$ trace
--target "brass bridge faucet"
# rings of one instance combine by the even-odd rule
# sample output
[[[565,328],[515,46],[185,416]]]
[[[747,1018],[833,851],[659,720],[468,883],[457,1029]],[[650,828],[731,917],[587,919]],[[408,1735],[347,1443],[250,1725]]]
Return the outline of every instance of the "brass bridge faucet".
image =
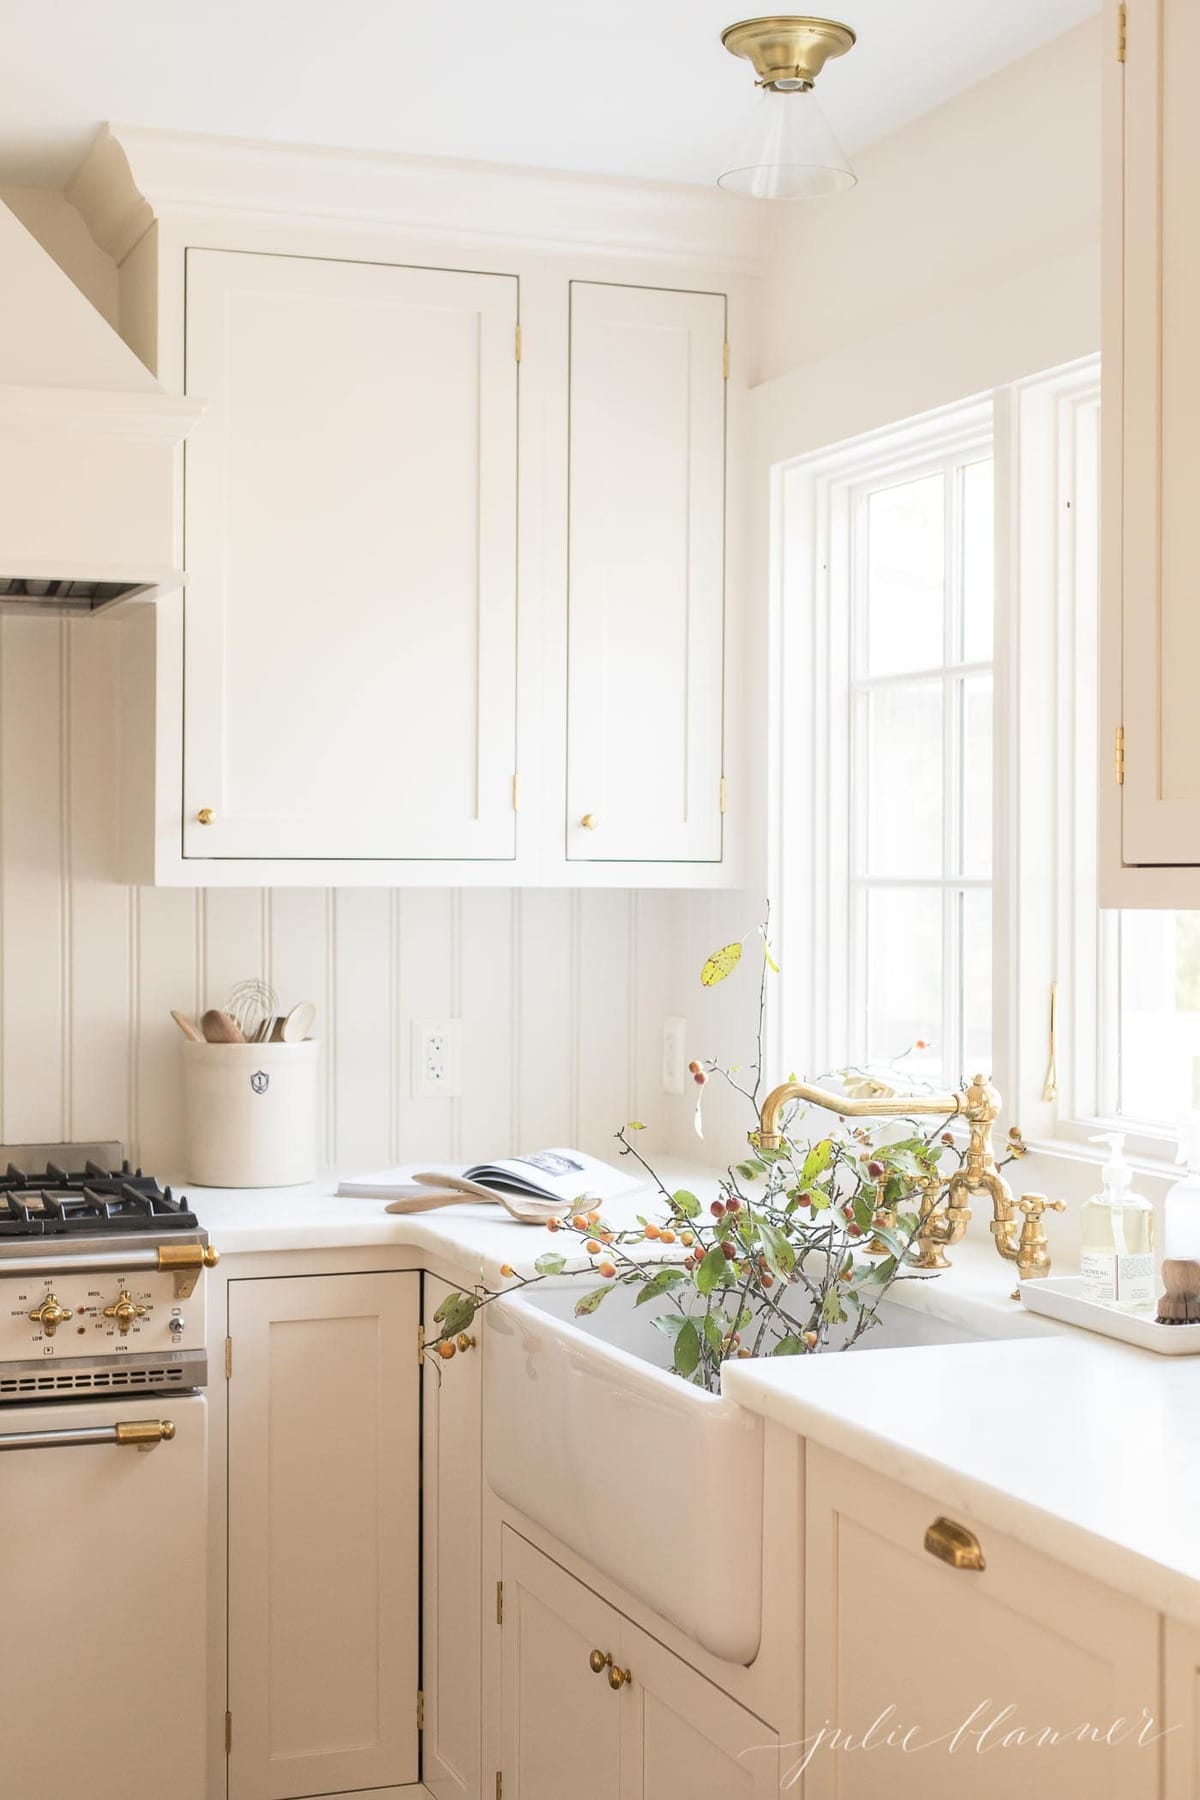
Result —
[[[976,1075],[965,1090],[947,1095],[906,1096],[889,1093],[866,1097],[837,1094],[806,1083],[789,1081],[773,1090],[762,1105],[758,1143],[763,1150],[780,1148],[780,1121],[784,1108],[796,1100],[847,1117],[958,1116],[967,1121],[969,1136],[965,1160],[950,1178],[932,1177],[922,1185],[918,1231],[908,1259],[917,1268],[933,1271],[950,1267],[944,1250],[962,1239],[971,1216],[970,1199],[981,1192],[990,1198],[992,1209],[990,1229],[1000,1256],[1016,1264],[1020,1280],[1044,1277],[1050,1272],[1051,1260],[1043,1224],[1045,1210],[1064,1210],[1064,1201],[1049,1202],[1043,1194],[1028,1194],[1018,1202],[997,1168],[992,1143],[992,1128],[1001,1110],[1001,1096],[983,1075]]]

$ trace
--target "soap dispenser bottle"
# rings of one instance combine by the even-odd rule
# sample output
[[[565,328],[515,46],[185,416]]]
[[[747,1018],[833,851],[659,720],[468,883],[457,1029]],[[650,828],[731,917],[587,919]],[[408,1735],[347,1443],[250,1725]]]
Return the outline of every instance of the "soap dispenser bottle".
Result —
[[[1200,1322],[1200,1112],[1191,1112],[1181,1119],[1177,1163],[1186,1165],[1186,1174],[1169,1189],[1165,1200],[1163,1242],[1163,1293],[1158,1302],[1158,1320],[1168,1324]]]
[[[1132,1172],[1123,1155],[1124,1134],[1112,1132],[1090,1140],[1108,1145],[1109,1157],[1102,1172],[1103,1191],[1085,1202],[1081,1210],[1081,1271],[1083,1297],[1130,1311],[1146,1310],[1154,1305],[1153,1212],[1149,1202],[1132,1191]]]

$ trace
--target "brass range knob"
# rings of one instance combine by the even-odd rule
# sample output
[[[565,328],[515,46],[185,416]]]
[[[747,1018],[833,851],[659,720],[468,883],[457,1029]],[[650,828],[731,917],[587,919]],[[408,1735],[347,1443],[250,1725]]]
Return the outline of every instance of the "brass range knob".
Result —
[[[103,1309],[103,1316],[114,1320],[121,1335],[127,1335],[134,1321],[145,1314],[146,1308],[134,1302],[128,1291],[122,1291],[115,1303]]]
[[[203,807],[198,812],[196,816],[198,823],[205,826],[211,825],[214,821],[215,817],[214,809],[210,807]]]
[[[53,1337],[59,1324],[67,1322],[72,1316],[71,1310],[61,1306],[53,1292],[47,1294],[42,1303],[28,1315],[31,1321],[40,1325],[45,1336]]]
[[[584,813],[581,818],[580,823],[583,829],[590,831],[595,830],[598,825],[598,819],[596,815],[590,811]]]

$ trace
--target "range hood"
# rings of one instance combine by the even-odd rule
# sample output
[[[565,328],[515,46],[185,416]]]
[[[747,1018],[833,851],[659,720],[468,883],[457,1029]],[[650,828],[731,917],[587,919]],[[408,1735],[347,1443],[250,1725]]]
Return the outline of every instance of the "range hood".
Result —
[[[197,403],[167,394],[127,345],[8,208],[0,203],[0,612],[92,614],[153,599],[183,582],[175,561],[175,451],[202,409]]]

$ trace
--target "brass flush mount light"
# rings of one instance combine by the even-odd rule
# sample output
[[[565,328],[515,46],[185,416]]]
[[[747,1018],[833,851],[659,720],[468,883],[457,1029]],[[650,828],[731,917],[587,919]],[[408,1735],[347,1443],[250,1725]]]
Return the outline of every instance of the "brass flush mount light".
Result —
[[[718,177],[719,186],[760,199],[808,196],[839,191],[855,185],[855,174],[811,90],[827,60],[845,54],[855,43],[855,32],[842,23],[808,16],[768,16],[733,24],[721,34],[724,48],[753,64],[757,79],[752,111],[725,172]]]

